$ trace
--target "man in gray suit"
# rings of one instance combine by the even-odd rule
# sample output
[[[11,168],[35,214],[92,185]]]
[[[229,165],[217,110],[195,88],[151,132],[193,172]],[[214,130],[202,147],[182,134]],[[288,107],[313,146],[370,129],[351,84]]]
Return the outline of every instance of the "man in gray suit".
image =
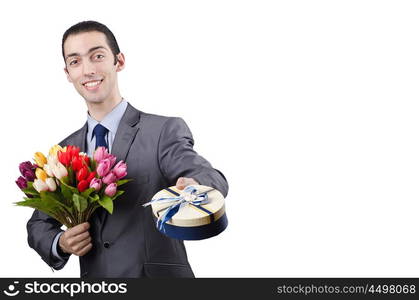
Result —
[[[194,143],[192,135],[187,125],[181,118],[167,117],[145,113],[136,109],[120,95],[116,73],[124,68],[125,60],[112,33],[105,25],[92,21],[85,21],[70,27],[64,34],[62,42],[62,52],[65,62],[64,70],[68,79],[84,99],[88,108],[87,121],[82,128],[76,131],[59,143],[61,146],[70,145],[80,146],[81,151],[91,155],[97,146],[105,145],[113,155],[127,163],[128,173],[126,177],[134,180],[121,187],[126,192],[114,201],[114,211],[111,216],[102,208],[97,209],[89,221],[63,231],[59,222],[36,209],[27,224],[29,246],[35,250],[48,265],[57,270],[62,269],[72,254],[79,256],[80,277],[194,277],[183,241],[170,238],[157,231],[150,207],[144,208],[141,204],[149,201],[156,192],[169,186],[176,185],[181,189],[190,184],[200,184],[216,188],[226,197],[228,190],[228,184],[223,174],[212,167],[210,163],[193,150]]]

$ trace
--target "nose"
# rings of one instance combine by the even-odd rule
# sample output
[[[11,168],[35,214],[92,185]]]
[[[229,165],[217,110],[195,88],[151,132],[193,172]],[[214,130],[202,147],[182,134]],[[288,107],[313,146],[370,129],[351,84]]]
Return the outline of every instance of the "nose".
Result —
[[[95,69],[94,64],[88,61],[87,61],[83,63],[83,74],[86,75],[92,75],[96,73]]]

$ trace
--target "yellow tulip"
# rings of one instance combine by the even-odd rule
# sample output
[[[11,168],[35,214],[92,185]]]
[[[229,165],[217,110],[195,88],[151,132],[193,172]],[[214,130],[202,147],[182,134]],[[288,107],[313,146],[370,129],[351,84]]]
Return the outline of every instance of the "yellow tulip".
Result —
[[[36,152],[34,156],[34,159],[37,165],[42,168],[45,163],[47,163],[47,160],[43,153],[39,152]]]
[[[41,168],[37,168],[35,172],[37,178],[45,182],[45,181],[48,177],[47,173],[42,169]]]
[[[49,155],[52,156],[57,156],[57,152],[61,150],[62,152],[63,148],[59,145],[54,145],[49,151]]]

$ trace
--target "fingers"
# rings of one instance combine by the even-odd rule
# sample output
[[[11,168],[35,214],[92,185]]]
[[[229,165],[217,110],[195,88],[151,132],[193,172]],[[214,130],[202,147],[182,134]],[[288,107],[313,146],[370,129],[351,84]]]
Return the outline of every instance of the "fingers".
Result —
[[[72,238],[68,239],[68,244],[72,249],[74,252],[74,247],[79,248],[78,244],[79,245],[82,244],[86,241],[88,240],[89,242],[91,239],[91,237],[87,231],[87,235],[85,234],[78,235],[77,237]]]
[[[89,231],[85,231],[87,232],[84,232],[78,235],[71,238],[69,238],[69,243],[78,243],[88,238],[89,236],[90,238],[90,234]]]
[[[90,226],[88,222],[86,222],[75,226],[69,229],[65,232],[61,236],[59,240],[59,245],[62,250],[67,253],[71,253],[76,255],[80,255],[81,251],[87,252],[85,248],[91,243],[91,239],[90,234],[88,230]]]
[[[196,185],[199,183],[192,178],[183,177],[179,177],[176,184],[176,188],[182,190],[187,186],[190,185]]]
[[[88,243],[87,245],[83,247],[80,251],[78,251],[75,253],[74,254],[78,256],[83,256],[92,249],[92,243]]]
[[[176,184],[176,188],[179,189],[184,189],[185,187],[185,179],[184,177],[180,177],[180,179],[179,177]]]
[[[71,236],[76,236],[87,231],[90,227],[90,224],[87,222],[83,222],[85,223],[82,223],[73,227],[68,230],[68,235]]]
[[[72,247],[73,253],[77,255],[81,254],[80,253],[87,245],[91,244],[91,237],[88,237],[88,238],[78,243]]]

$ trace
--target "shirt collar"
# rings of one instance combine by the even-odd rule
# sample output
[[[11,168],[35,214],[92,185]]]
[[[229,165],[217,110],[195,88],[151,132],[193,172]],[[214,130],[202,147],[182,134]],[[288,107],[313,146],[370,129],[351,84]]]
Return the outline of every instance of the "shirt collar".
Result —
[[[111,112],[110,112],[105,116],[103,120],[99,122],[92,117],[90,115],[88,111],[87,113],[88,131],[88,135],[89,141],[91,141],[93,137],[93,130],[97,124],[101,123],[100,124],[108,129],[114,135],[116,135],[116,132],[123,115],[126,109],[128,104],[126,100],[123,97],[119,104],[116,105]]]

